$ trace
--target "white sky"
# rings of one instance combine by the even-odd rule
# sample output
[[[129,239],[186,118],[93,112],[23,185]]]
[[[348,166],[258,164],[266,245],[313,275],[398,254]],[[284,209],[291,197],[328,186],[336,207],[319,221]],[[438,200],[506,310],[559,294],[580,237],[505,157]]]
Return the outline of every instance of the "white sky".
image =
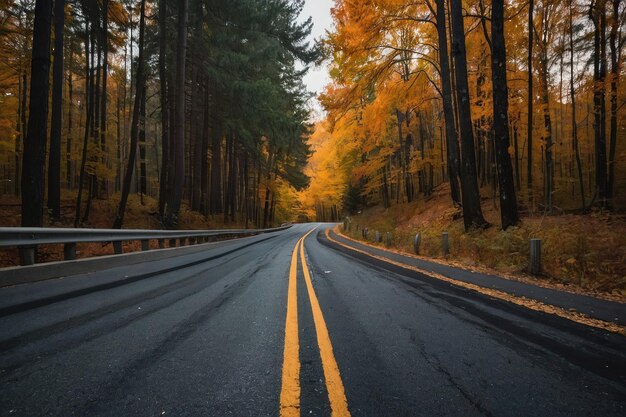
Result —
[[[334,0],[306,0],[305,4],[301,17],[303,20],[311,16],[314,24],[311,36],[311,42],[320,38],[324,35],[326,31],[331,29],[332,25],[332,20],[330,10],[334,5]],[[317,95],[323,92],[324,87],[330,80],[326,63],[321,66],[311,68],[304,78],[304,82],[308,90]],[[318,119],[323,117],[323,111],[317,99],[313,99],[311,106],[314,110],[314,118]]]

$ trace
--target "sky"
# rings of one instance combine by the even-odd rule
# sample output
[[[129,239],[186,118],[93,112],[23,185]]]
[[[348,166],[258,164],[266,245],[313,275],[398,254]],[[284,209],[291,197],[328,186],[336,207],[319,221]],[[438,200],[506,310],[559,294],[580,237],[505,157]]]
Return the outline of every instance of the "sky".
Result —
[[[331,29],[332,25],[332,20],[330,10],[334,4],[334,0],[306,0],[304,8],[300,18],[304,20],[311,16],[313,21],[313,28],[310,40],[311,42],[322,37],[326,31]],[[316,96],[323,91],[324,87],[330,80],[328,73],[327,64],[320,66],[311,68],[304,78],[304,82],[308,90],[314,93]],[[314,118],[319,119],[323,118],[323,110],[316,98],[312,100],[311,105],[314,111]]]

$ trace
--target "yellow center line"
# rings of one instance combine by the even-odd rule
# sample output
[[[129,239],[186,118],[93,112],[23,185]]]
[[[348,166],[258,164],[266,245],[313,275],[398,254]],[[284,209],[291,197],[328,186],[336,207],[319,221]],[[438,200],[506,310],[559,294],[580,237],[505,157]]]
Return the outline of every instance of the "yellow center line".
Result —
[[[297,258],[298,248],[302,242],[315,228],[313,228],[297,241],[293,251],[289,275],[287,309],[285,331],[284,354],[282,373],[282,385],[280,397],[280,417],[298,417],[300,414],[300,372],[299,349],[298,322],[297,295]]]
[[[306,285],[311,305],[317,338],[328,395],[331,408],[331,415],[334,417],[349,417],[350,413],[348,407],[344,388],[338,366],[334,356],[331,342],[324,318],[315,292],[312,283],[310,274],[306,262],[304,254],[304,241],[300,246],[300,257]]]

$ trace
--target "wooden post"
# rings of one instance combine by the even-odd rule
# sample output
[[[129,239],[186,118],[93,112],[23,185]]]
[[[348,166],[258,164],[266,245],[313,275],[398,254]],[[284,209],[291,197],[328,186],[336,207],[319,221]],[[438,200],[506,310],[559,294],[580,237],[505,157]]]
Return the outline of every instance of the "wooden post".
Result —
[[[114,254],[122,254],[123,252],[122,245],[122,241],[115,241],[113,242]]]
[[[532,274],[539,274],[541,271],[541,239],[530,239],[530,253],[529,272]]]
[[[419,255],[421,240],[421,238],[420,233],[417,233],[414,238],[413,246],[415,254],[418,255]]]
[[[19,248],[20,262],[22,266],[30,265],[34,265],[36,260],[36,252],[37,246],[23,246]]]
[[[386,246],[390,247],[392,244],[392,236],[390,232],[387,232],[386,235]]]
[[[76,243],[65,243],[64,246],[64,260],[75,260],[76,258]]]
[[[149,244],[149,240],[145,239],[146,240],[141,240],[141,250],[144,251],[149,251],[150,249]]]
[[[442,235],[442,251],[444,256],[447,256],[449,253],[449,247],[448,232],[443,232]]]

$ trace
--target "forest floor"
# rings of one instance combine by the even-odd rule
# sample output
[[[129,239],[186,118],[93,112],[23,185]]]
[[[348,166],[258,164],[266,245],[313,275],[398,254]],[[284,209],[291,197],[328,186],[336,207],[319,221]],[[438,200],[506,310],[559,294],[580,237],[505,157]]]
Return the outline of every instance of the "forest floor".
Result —
[[[163,229],[158,213],[158,200],[144,195],[143,204],[138,194],[131,194],[128,201],[123,228],[128,229]],[[115,217],[119,200],[119,194],[115,194],[106,199],[93,199],[89,219],[80,227],[91,228],[111,228]],[[225,223],[222,215],[207,218],[201,214],[190,210],[184,202],[180,211],[179,229],[201,229],[244,228],[240,223]],[[15,227],[20,226],[21,199],[4,196],[0,202],[0,227]],[[46,227],[74,227],[75,206],[76,196],[69,193],[63,196],[61,203],[61,219],[55,222],[51,222],[48,215],[44,215],[44,223]],[[77,258],[114,254],[112,244],[93,243],[77,244]],[[41,245],[38,249],[38,262],[58,261],[63,259],[63,245]],[[18,249],[0,249],[0,268],[19,265]],[[123,252],[140,251],[140,241],[123,242]],[[158,248],[158,241],[150,241],[151,248]]]
[[[425,201],[395,205],[388,209],[381,207],[371,207],[351,219],[350,237],[363,240],[362,236],[356,232],[356,226],[369,228],[368,239],[374,245],[375,231],[380,231],[384,242],[376,245],[384,246],[386,232],[392,232],[392,244],[389,249],[406,253],[413,253],[413,240],[416,233],[421,233],[420,257],[486,273],[492,273],[509,278],[574,292],[590,294],[620,301],[626,301],[626,215],[597,211],[585,215],[563,214],[557,215],[523,214],[520,224],[505,231],[500,230],[499,210],[491,199],[484,199],[482,206],[484,216],[492,224],[491,228],[465,233],[461,210],[452,206],[447,185],[443,185],[434,190],[433,194]],[[530,238],[542,238],[542,274],[538,276],[527,274]],[[449,232],[449,256],[443,256],[441,246],[442,232]]]

